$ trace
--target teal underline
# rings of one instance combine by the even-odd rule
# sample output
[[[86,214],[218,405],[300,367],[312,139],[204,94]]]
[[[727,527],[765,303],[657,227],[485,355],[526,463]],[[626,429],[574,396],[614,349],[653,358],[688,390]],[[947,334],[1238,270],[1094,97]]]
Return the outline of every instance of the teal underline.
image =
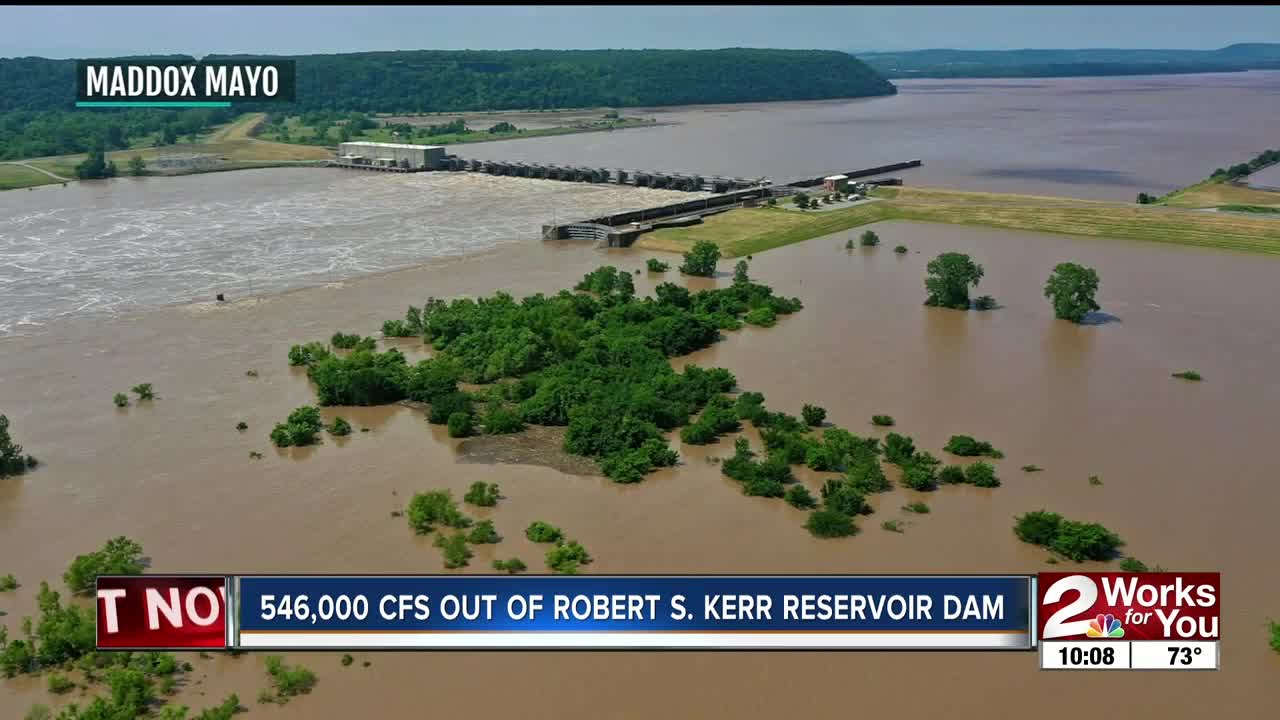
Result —
[[[232,103],[228,101],[76,101],[76,107],[88,108],[99,107],[162,108],[191,107],[212,108],[230,108]]]

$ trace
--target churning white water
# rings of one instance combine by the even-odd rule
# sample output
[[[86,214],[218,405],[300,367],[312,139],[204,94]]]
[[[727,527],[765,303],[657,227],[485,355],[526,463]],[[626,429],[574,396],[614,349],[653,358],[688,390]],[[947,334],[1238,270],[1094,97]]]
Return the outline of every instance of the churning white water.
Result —
[[[113,313],[209,299],[222,292],[231,300],[421,264],[435,258],[468,254],[511,242],[540,242],[540,224],[689,199],[691,193],[456,173],[388,174],[322,169],[270,169],[169,178],[123,179],[0,193],[0,334],[32,332],[55,318],[88,313]]]

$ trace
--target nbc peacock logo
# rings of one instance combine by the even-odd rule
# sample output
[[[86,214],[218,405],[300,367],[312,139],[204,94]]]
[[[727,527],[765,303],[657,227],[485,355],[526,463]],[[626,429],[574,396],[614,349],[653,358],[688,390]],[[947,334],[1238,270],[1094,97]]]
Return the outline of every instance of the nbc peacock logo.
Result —
[[[1119,638],[1124,636],[1124,630],[1120,621],[1110,614],[1100,614],[1090,621],[1086,633],[1087,637],[1094,638]]]

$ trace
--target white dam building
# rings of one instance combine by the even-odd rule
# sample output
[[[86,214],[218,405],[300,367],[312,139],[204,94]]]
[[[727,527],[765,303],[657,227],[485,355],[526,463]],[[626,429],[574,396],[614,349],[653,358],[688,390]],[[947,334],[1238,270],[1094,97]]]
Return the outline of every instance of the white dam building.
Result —
[[[408,170],[431,170],[440,167],[445,160],[446,152],[443,146],[394,143],[352,141],[339,144],[338,161],[343,164],[368,166],[382,168],[398,168]]]

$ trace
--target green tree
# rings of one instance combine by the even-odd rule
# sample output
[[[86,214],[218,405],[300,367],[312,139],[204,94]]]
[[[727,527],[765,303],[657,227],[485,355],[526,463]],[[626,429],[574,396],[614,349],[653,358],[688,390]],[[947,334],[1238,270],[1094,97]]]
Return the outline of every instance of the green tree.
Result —
[[[492,520],[485,520],[477,523],[471,530],[467,536],[467,542],[474,544],[493,544],[498,543],[501,539],[496,530]]]
[[[883,440],[885,458],[888,462],[902,466],[906,464],[915,453],[915,447],[912,438],[890,431]]]
[[[546,543],[559,541],[563,536],[561,529],[543,521],[534,521],[526,530],[526,537],[530,540],[537,543]]]
[[[820,509],[810,513],[805,526],[814,536],[822,538],[832,538],[848,536],[856,533],[856,527],[852,518],[848,515],[838,511],[827,509]]]
[[[470,526],[471,520],[463,515],[454,502],[448,490],[441,490],[415,494],[408,507],[406,515],[410,527],[418,534],[426,534],[432,531],[437,524],[455,528],[464,528]]]
[[[1119,566],[1122,571],[1129,572],[1148,572],[1149,570],[1148,566],[1143,562],[1136,558],[1128,557],[1121,561]]]
[[[917,491],[928,491],[936,489],[938,482],[940,461],[928,452],[921,451],[913,454],[906,462],[901,465],[903,471],[901,480],[903,485]]]
[[[733,281],[735,283],[746,283],[750,281],[748,274],[749,267],[747,261],[743,260],[739,260],[735,265]]]
[[[459,532],[448,535],[440,531],[436,536],[433,544],[442,551],[444,558],[444,567],[448,569],[455,569],[467,566],[473,554],[467,542],[468,538],[464,533]]]
[[[293,446],[302,447],[317,443],[317,436],[324,428],[319,409],[313,406],[304,406],[295,409],[287,418],[285,422],[275,425],[269,436],[272,442],[278,447],[288,447]]]
[[[1098,561],[1109,560],[1123,543],[1119,536],[1098,523],[1087,523],[1065,520],[1059,526],[1058,531],[1050,545],[1051,549],[1075,561],[1093,560]]]
[[[980,461],[968,466],[964,471],[966,482],[974,485],[978,487],[989,488],[999,487],[1000,482],[995,472],[994,466],[984,461]]]
[[[114,707],[113,717],[135,717],[142,714],[155,696],[153,682],[146,674],[139,670],[128,668],[114,668],[107,673],[107,681],[111,691],[111,703]]]
[[[1080,323],[1089,312],[1097,311],[1101,308],[1094,299],[1099,286],[1099,278],[1095,270],[1075,263],[1060,263],[1055,267],[1044,288],[1044,296],[1051,301],[1057,318]]]
[[[804,485],[797,483],[786,489],[784,500],[790,505],[799,509],[811,509],[817,506],[817,501]]]
[[[580,566],[590,563],[592,559],[585,549],[579,542],[572,540],[558,542],[546,554],[546,563],[549,568],[556,572],[564,574],[576,574]]]
[[[67,692],[75,687],[75,682],[64,675],[57,673],[51,673],[47,679],[47,684],[49,692],[56,694],[61,694]]]
[[[447,425],[447,430],[449,437],[456,438],[463,438],[471,436],[474,431],[474,425],[472,413],[466,412],[453,412],[448,416]]]
[[[117,173],[114,163],[105,160],[105,153],[102,144],[89,150],[87,158],[75,167],[76,176],[81,179],[96,179],[112,177]]]
[[[821,495],[823,499],[823,505],[826,509],[853,516],[864,513],[869,509],[863,493],[846,480],[837,478],[826,481],[821,489]]]
[[[1061,515],[1043,510],[1030,512],[1016,518],[1014,529],[1016,535],[1025,542],[1037,545],[1046,546],[1050,545],[1058,534],[1059,528],[1063,520]]]
[[[146,161],[139,155],[135,154],[130,159],[128,165],[129,171],[132,176],[141,176],[146,174]]]
[[[871,230],[865,230],[860,237],[860,243],[862,246],[871,247],[877,246],[880,242],[878,234]]]
[[[826,418],[827,412],[825,409],[818,406],[805,403],[802,408],[802,416],[806,425],[810,427],[820,427]]]
[[[101,550],[79,555],[73,561],[63,576],[64,582],[75,593],[87,593],[95,589],[97,575],[140,575],[145,567],[142,546],[137,542],[124,536],[109,539]]]
[[[315,684],[316,678],[314,673],[301,665],[289,666],[285,664],[280,656],[270,655],[265,658],[266,669],[278,696],[282,699],[309,692]]]
[[[486,483],[479,481],[475,481],[470,487],[464,496],[464,502],[481,507],[491,507],[495,506],[500,498],[500,487],[495,483]]]
[[[968,287],[978,285],[984,274],[982,266],[974,262],[967,254],[950,252],[940,255],[928,263],[925,284],[928,295],[925,305],[967,310],[969,306]]]
[[[503,571],[509,574],[516,574],[528,568],[523,561],[518,558],[513,558],[505,560],[496,559],[492,562],[495,570]]]
[[[11,475],[19,475],[36,466],[37,462],[33,456],[29,455],[24,456],[22,446],[12,441],[9,430],[10,422],[6,415],[0,414],[0,478]]]
[[[716,265],[721,256],[720,248],[710,241],[698,240],[690,250],[684,254],[684,262],[680,267],[681,272],[688,275],[706,277],[713,277],[716,270]]]

